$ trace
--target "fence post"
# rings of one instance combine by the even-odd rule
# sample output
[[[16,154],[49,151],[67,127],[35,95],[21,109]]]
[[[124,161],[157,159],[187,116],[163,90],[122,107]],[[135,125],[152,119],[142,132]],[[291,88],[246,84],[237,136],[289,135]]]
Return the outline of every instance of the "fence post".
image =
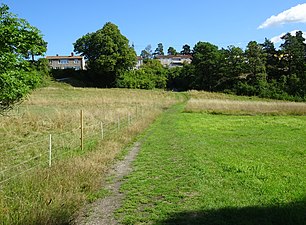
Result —
[[[84,129],[83,124],[84,126],[83,121],[83,110],[81,110],[80,113],[80,119],[81,127],[80,125],[81,132],[80,137],[81,143],[81,147],[80,145],[82,152],[83,150],[83,141],[84,135],[83,131]]]
[[[52,136],[50,133],[49,138],[49,167],[51,167],[52,163]]]
[[[104,131],[103,122],[101,120],[101,135],[102,141],[104,138]]]

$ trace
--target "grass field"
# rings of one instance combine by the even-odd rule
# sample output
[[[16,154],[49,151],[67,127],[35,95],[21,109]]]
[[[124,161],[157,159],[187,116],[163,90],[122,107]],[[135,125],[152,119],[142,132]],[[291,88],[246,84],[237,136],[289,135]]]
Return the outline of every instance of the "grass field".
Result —
[[[85,202],[92,201],[107,194],[102,187],[105,174],[112,163],[121,154],[121,150],[129,144],[165,109],[175,103],[185,99],[184,95],[159,91],[132,90],[118,89],[101,89],[75,88],[62,84],[54,83],[50,86],[36,90],[20,105],[6,115],[0,117],[0,219],[0,224],[49,224],[68,224],[76,210],[82,206]],[[84,150],[80,150],[80,110],[84,110]],[[48,167],[49,134],[52,134],[53,147],[52,154],[52,168]],[[101,135],[101,121],[103,125],[104,135],[103,141]]]
[[[157,90],[149,91],[140,90],[75,88],[61,84],[54,83],[50,86],[36,90],[20,105],[0,119],[0,224],[55,225],[70,224],[75,212],[86,202],[91,202],[110,194],[103,188],[105,176],[111,165],[124,154],[126,147],[134,141],[158,118],[148,131],[144,133],[147,137],[141,148],[140,154],[135,163],[135,170],[127,179],[121,190],[127,195],[124,204],[117,212],[117,217],[125,224],[247,224],[284,224],[305,224],[306,196],[305,188],[306,132],[305,103],[275,102],[261,99],[203,92],[174,93]],[[84,111],[84,149],[80,150],[80,110]],[[52,168],[48,166],[49,135],[52,134]],[[101,124],[103,128],[103,140],[101,136]],[[191,98],[185,105],[186,96]]]
[[[223,110],[217,114],[207,113],[205,106],[197,107],[197,112],[200,108],[201,113],[184,112],[184,106],[182,105],[171,109],[151,127],[147,140],[143,143],[141,151],[134,164],[134,171],[125,180],[122,190],[126,195],[124,204],[117,212],[117,218],[124,224],[153,224],[228,225],[268,225],[272,224],[283,225],[304,225],[306,221],[306,135],[306,116],[286,116],[258,115],[236,115]],[[200,95],[207,95],[207,93],[190,93],[201,99]],[[222,96],[230,100],[232,97]]]

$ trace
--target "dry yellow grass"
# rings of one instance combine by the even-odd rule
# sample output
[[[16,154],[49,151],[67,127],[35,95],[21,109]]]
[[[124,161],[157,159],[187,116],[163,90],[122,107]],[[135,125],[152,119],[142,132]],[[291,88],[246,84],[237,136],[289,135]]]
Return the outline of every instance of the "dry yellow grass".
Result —
[[[236,100],[240,98],[239,97],[227,95],[221,94],[212,93],[204,92],[191,92],[191,98],[188,102],[185,111],[190,112],[207,112],[212,113],[235,114],[251,114],[249,115],[258,114],[281,115],[306,115],[306,103],[276,101],[268,100],[270,101],[265,101],[257,99],[252,101],[249,100],[245,97],[240,97],[242,99]]]

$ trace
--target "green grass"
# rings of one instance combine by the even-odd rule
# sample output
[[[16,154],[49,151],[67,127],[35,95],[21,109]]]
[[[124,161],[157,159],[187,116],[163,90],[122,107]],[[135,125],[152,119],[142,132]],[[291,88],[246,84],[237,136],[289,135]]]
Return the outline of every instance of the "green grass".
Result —
[[[134,164],[134,172],[127,177],[121,190],[127,195],[123,205],[117,212],[117,216],[123,224],[170,224],[251,225],[290,224],[301,225],[306,223],[306,147],[306,117],[300,116],[256,116],[216,115],[201,113],[183,113],[183,106],[178,106],[167,112],[151,129],[151,134],[143,144],[141,150]]]

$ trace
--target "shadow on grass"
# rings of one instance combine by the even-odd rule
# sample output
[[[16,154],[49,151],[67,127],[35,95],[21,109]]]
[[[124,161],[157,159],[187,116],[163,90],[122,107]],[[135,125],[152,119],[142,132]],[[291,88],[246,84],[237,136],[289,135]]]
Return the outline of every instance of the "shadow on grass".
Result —
[[[258,207],[232,208],[226,208],[213,210],[195,211],[191,211],[175,213],[169,215],[168,219],[157,222],[155,225],[160,225],[164,224],[171,225],[306,225],[306,201],[301,201],[299,202],[290,204],[282,206]]]

